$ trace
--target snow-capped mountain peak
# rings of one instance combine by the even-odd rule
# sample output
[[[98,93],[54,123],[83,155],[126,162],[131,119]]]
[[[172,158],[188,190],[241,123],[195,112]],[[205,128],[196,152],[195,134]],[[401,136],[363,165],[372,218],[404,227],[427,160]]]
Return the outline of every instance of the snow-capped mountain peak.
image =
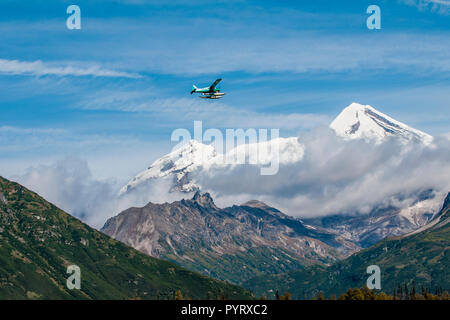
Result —
[[[212,145],[203,144],[195,140],[190,140],[189,142],[157,160],[149,167],[144,171],[135,176],[130,182],[121,189],[119,194],[123,194],[139,185],[143,182],[148,180],[167,176],[171,175],[175,175],[175,179],[177,183],[181,183],[188,173],[196,170],[202,166],[211,162],[218,154]],[[195,185],[184,183],[184,190],[189,192],[197,189]]]
[[[330,125],[337,135],[349,139],[362,139],[371,140],[380,143],[387,137],[391,136],[399,138],[405,142],[414,141],[419,141],[425,144],[431,144],[433,137],[396,120],[382,113],[369,105],[362,105],[357,103],[353,103],[345,108]]]
[[[195,180],[195,171],[212,172],[214,168],[231,168],[247,163],[263,166],[275,161],[282,165],[294,163],[302,159],[305,152],[304,145],[299,142],[297,136],[288,138],[280,138],[248,144],[243,144],[236,146],[230,150],[216,150],[213,145],[203,143],[193,140],[157,160],[148,168],[134,177],[130,182],[121,189],[120,194],[128,192],[150,180],[165,177],[173,177],[173,185],[171,190],[176,190],[184,192],[192,192],[200,189],[200,185]],[[380,112],[371,106],[353,103],[342,111],[339,115],[330,125],[337,135],[347,139],[364,139],[380,143],[388,137],[396,137],[406,143],[412,141],[419,141],[427,145],[431,143],[434,138],[429,135],[406,125]],[[280,152],[273,153],[274,146]],[[248,162],[243,163],[241,159],[249,159]]]
[[[304,154],[304,149],[303,145],[299,143],[296,137],[289,138],[280,138],[248,144],[238,145],[225,153],[219,152],[211,145],[201,143],[195,140],[191,140],[186,144],[157,160],[149,167],[144,171],[135,176],[131,181],[120,190],[119,195],[124,194],[149,180],[168,176],[172,175],[174,178],[172,190],[176,190],[184,192],[198,191],[200,187],[190,174],[195,171],[228,166],[232,167],[243,164],[241,160],[252,159],[251,164],[262,166],[266,166],[275,160],[281,164],[292,163],[301,160]],[[274,152],[277,148],[278,152]]]

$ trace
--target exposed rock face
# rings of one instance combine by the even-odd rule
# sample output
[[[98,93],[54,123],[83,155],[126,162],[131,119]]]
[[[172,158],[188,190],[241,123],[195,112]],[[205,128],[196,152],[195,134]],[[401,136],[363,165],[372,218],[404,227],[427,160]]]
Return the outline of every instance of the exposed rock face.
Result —
[[[36,299],[51,300],[117,300],[140,299],[163,299],[172,298],[175,290],[180,290],[184,296],[194,299],[206,299],[212,295],[220,294],[232,300],[253,298],[252,294],[242,288],[208,278],[182,268],[175,264],[153,258],[119,242],[90,227],[51,204],[37,194],[16,183],[0,177],[0,189],[3,195],[0,204],[0,300]],[[66,271],[69,265],[77,265],[81,271],[81,289],[72,291],[66,285]]]
[[[450,192],[449,192],[446,197],[444,201],[443,207],[442,211],[447,208],[450,207]]]
[[[383,207],[377,207],[367,214],[360,214],[353,216],[339,214],[321,218],[307,219],[302,220],[307,224],[313,226],[319,230],[325,230],[337,234],[361,247],[365,248],[370,246],[385,238],[390,237],[403,235],[417,230],[426,225],[433,219],[440,210],[443,199],[441,195],[435,195],[430,189],[417,195],[417,201],[407,208],[401,209],[393,206]]]
[[[391,293],[398,288],[399,284],[408,284],[412,287],[419,288],[427,288],[432,292],[436,290],[447,291],[450,287],[450,278],[448,272],[450,265],[450,193],[446,199],[440,212],[422,229],[401,237],[393,237],[382,241],[326,268],[316,266],[280,275],[272,275],[254,278],[242,285],[251,290],[258,296],[265,295],[270,298],[274,295],[273,288],[277,288],[280,292],[289,291],[294,299],[312,298],[317,296],[318,292],[322,292],[327,298],[333,294],[337,296],[345,292],[350,288],[359,288],[365,285],[367,281],[367,266],[376,265],[382,270],[382,292]]]
[[[7,204],[7,201],[4,195],[0,192],[0,202],[4,204]]]
[[[192,200],[183,200],[171,203],[157,204],[150,203],[142,208],[131,208],[108,220],[101,231],[147,254],[175,261],[182,265],[213,276],[235,282],[241,282],[256,275],[286,271],[317,263],[327,264],[335,260],[339,256],[339,252],[346,253],[355,247],[348,247],[339,242],[337,236],[307,228],[300,220],[288,216],[258,201],[252,201],[240,206],[234,206],[222,209],[218,208],[209,194],[201,194],[197,192]]]

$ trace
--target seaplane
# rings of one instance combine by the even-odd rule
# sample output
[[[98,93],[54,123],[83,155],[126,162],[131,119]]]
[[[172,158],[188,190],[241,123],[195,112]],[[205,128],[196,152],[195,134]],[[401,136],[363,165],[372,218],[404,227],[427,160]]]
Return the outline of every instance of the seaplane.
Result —
[[[196,93],[201,93],[200,98],[211,99],[218,99],[222,98],[225,94],[225,93],[220,92],[220,88],[216,87],[218,83],[223,79],[220,78],[216,80],[215,80],[213,84],[211,86],[202,88],[197,88],[194,84],[191,91],[191,94]]]

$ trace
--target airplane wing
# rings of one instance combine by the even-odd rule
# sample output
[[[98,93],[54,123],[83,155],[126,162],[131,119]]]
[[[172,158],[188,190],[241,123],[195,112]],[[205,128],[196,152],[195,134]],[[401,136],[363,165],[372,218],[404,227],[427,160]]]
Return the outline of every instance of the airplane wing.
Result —
[[[216,86],[217,86],[217,85],[222,79],[220,78],[216,80],[210,87],[210,91],[214,91]]]

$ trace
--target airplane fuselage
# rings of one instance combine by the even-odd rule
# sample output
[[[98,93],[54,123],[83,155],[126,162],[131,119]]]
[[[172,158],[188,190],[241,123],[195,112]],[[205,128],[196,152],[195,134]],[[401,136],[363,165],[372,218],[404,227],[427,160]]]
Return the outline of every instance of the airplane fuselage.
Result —
[[[217,88],[214,89],[214,91],[211,91],[210,87],[205,87],[203,88],[198,88],[194,91],[196,92],[203,93],[207,93],[218,92],[221,90]]]

